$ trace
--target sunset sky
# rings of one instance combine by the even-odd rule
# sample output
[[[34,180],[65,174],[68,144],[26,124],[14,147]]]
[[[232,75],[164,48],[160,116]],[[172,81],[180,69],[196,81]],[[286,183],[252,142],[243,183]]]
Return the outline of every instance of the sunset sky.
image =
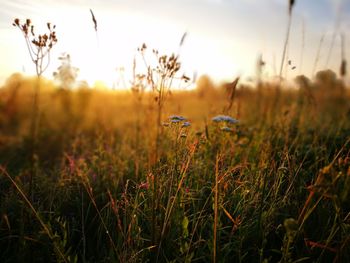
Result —
[[[231,79],[238,75],[250,76],[255,74],[255,64],[259,53],[263,54],[263,58],[266,63],[265,76],[274,76],[279,70],[284,39],[286,32],[288,0],[113,0],[64,0],[60,1],[46,0],[1,0],[0,8],[0,85],[12,72],[23,72],[27,74],[34,74],[34,68],[27,52],[24,40],[19,30],[12,26],[13,19],[17,17],[23,20],[30,17],[36,27],[45,26],[48,20],[57,26],[58,43],[53,49],[50,68],[43,74],[51,79],[53,71],[59,66],[58,56],[63,52],[70,53],[72,60],[72,64],[80,69],[79,80],[87,80],[91,85],[97,80],[102,80],[110,87],[118,81],[117,67],[124,67],[126,82],[130,77],[133,59],[137,48],[143,43],[164,53],[177,52],[180,39],[184,32],[188,32],[188,36],[181,50],[181,59],[184,72],[191,77],[195,71],[198,75],[208,74],[218,81]],[[296,0],[289,46],[289,57],[296,68],[287,74],[291,77],[301,72],[311,77],[321,37],[325,35],[316,69],[330,68],[338,72],[340,64],[340,33],[345,35],[348,62],[350,53],[350,0]],[[91,19],[90,8],[94,11],[98,24],[97,36]],[[331,43],[332,35],[336,28],[337,32],[332,53],[328,56]],[[301,65],[301,53],[303,29],[304,27],[304,57]]]

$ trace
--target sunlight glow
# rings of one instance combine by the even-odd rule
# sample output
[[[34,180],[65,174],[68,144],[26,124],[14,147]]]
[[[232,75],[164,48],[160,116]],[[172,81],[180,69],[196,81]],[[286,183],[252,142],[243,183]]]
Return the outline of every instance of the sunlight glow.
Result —
[[[137,48],[145,42],[150,49],[158,49],[160,54],[170,55],[179,51],[179,42],[184,32],[189,32],[180,53],[183,73],[190,77],[196,72],[198,76],[208,74],[216,81],[232,81],[236,76],[249,77],[255,75],[257,56],[263,54],[265,65],[263,76],[270,77],[274,76],[281,60],[281,48],[285,34],[287,1],[275,0],[260,1],[254,0],[220,1],[214,0],[192,1],[164,1],[156,0],[148,2],[138,0],[122,1],[118,0],[102,2],[73,0],[60,2],[49,0],[36,1],[20,0],[6,0],[1,4],[0,15],[0,84],[13,72],[19,72],[30,75],[35,74],[33,64],[28,55],[24,41],[19,31],[10,25],[15,17],[22,19],[31,18],[39,33],[44,29],[47,21],[57,25],[57,44],[52,50],[50,67],[43,75],[52,79],[52,74],[60,65],[58,58],[62,53],[70,54],[72,65],[79,68],[78,80],[86,80],[91,86],[97,81],[104,82],[107,86],[121,88],[130,85],[132,66],[134,57],[138,58]],[[332,55],[328,66],[325,60],[331,43],[331,37],[334,31],[335,11],[338,1],[320,0],[324,4],[316,5],[309,1],[298,2],[293,18],[288,55],[296,69],[287,73],[289,78],[295,77],[301,71],[311,78],[316,53],[315,49],[319,44],[320,36],[326,32],[317,71],[327,66],[337,73],[339,69],[340,51],[339,40],[335,41]],[[350,40],[349,33],[345,30],[349,25],[350,4],[347,4],[343,11],[341,23],[339,28]],[[300,49],[302,42],[302,21],[305,21],[305,49],[303,53],[305,57],[301,60]],[[97,33],[95,31],[89,8],[93,9],[97,22]],[[350,49],[350,41],[346,41],[346,50]]]
[[[35,25],[39,25],[38,30],[43,29],[40,25],[45,25],[47,21],[52,21],[57,27],[58,42],[51,55],[51,63],[49,69],[44,75],[50,78],[59,65],[58,56],[63,53],[71,54],[72,65],[79,68],[79,79],[86,80],[91,86],[97,81],[104,83],[108,86],[122,88],[130,84],[133,60],[135,56],[140,59],[137,49],[145,42],[150,49],[158,49],[161,54],[169,54],[179,52],[179,42],[186,29],[181,25],[174,22],[164,21],[137,13],[129,13],[125,11],[113,11],[95,12],[98,25],[98,29],[96,33],[88,9],[61,7],[46,9],[44,17],[38,14],[32,18]],[[231,56],[227,56],[227,45],[220,44],[219,40],[211,40],[208,36],[196,34],[190,32],[181,50],[182,71],[188,76],[192,77],[195,72],[199,75],[206,74],[219,78],[226,74],[226,76],[232,76],[238,72],[235,63],[240,64]],[[28,74],[33,74],[33,66],[26,53],[24,42],[19,33],[10,28],[10,34],[16,44],[8,49],[21,51],[15,53],[17,62],[14,66]]]

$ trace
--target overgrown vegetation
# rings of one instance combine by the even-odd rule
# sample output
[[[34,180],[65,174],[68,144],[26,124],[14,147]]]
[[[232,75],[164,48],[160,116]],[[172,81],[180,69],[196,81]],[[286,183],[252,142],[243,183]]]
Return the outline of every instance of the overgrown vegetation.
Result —
[[[0,93],[0,262],[350,262],[350,94],[344,83],[347,62],[342,57],[341,78],[329,70],[319,71],[313,80],[301,75],[295,79],[294,88],[287,88],[282,78],[294,2],[289,0],[289,21],[279,80],[273,83],[260,78],[264,62],[259,56],[257,85],[241,84],[239,76],[232,82],[218,87],[205,75],[197,81],[197,90],[171,90],[175,82],[180,86],[191,80],[180,72],[181,66],[179,54],[159,55],[158,50],[152,50],[150,62],[145,43],[138,49],[140,61],[134,60],[132,87],[129,91],[97,90],[76,82],[78,69],[72,66],[70,55],[64,54],[59,58],[62,63],[55,74],[58,85],[41,77],[44,70],[43,63],[57,39],[52,26],[48,23],[49,35],[35,36],[29,19],[22,26],[17,18],[14,23],[24,34],[30,54],[37,47],[33,60],[37,70],[37,78],[30,78],[15,74],[9,78]],[[90,9],[94,24],[97,34],[97,20]],[[186,32],[179,43],[181,48],[186,36]]]
[[[37,142],[38,155],[37,172],[33,186],[33,201],[26,197],[31,166],[30,133],[30,94],[36,81],[16,75],[10,78],[1,91],[1,227],[1,262],[25,261],[30,258],[36,261],[68,261],[91,262],[113,261],[126,262],[164,261],[188,262],[193,261],[210,262],[215,254],[217,262],[279,261],[288,263],[297,260],[327,262],[345,262],[349,260],[349,230],[350,150],[349,95],[340,81],[329,72],[321,72],[313,82],[303,77],[298,78],[299,90],[282,90],[276,109],[273,98],[277,90],[272,83],[262,83],[259,91],[243,85],[238,89],[228,114],[239,120],[219,115],[227,108],[229,92],[222,88],[194,91],[174,91],[167,99],[162,116],[163,129],[159,147],[159,159],[154,163],[155,140],[157,136],[157,105],[151,92],[143,95],[142,109],[136,108],[134,93],[91,90],[83,87],[63,93],[48,81],[42,83],[41,104],[42,113]]]

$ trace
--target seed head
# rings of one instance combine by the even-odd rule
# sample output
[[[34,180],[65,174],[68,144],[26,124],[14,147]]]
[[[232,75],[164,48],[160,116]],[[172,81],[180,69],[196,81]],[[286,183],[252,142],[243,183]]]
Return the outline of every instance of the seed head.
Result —
[[[92,19],[94,26],[95,31],[97,32],[97,21],[93,12],[91,8],[90,11]]]
[[[345,77],[347,73],[347,62],[344,58],[341,63],[340,71],[340,75],[341,77]]]
[[[19,26],[20,25],[20,21],[17,17],[14,21],[13,26]]]
[[[187,36],[187,32],[185,32],[182,37],[180,42],[180,46],[182,46],[183,45],[185,40]]]
[[[295,3],[295,0],[289,0],[289,14],[291,14],[293,7]]]

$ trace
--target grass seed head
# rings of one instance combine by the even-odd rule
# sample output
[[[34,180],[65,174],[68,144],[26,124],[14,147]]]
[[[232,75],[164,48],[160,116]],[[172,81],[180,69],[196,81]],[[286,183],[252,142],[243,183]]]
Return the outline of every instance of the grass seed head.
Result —
[[[340,71],[340,75],[341,77],[345,77],[347,73],[347,62],[344,58],[341,63]]]
[[[182,46],[183,45],[185,40],[187,36],[187,32],[185,32],[182,37],[180,42],[180,46]]]
[[[289,0],[289,14],[293,13],[292,12],[293,7],[295,3],[295,0]]]

